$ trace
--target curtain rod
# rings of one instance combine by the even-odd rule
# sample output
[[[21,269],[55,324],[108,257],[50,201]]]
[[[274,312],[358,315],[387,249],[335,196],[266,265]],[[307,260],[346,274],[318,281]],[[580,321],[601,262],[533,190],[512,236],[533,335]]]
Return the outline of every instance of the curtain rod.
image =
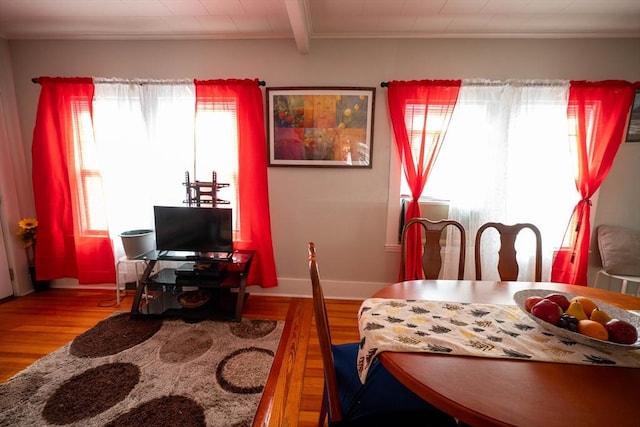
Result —
[[[266,86],[266,82],[262,80],[258,81],[258,86]],[[32,83],[39,83],[39,78],[33,78],[31,79]]]
[[[565,82],[562,80],[513,80],[506,80],[490,81],[492,80],[474,81],[477,79],[465,79],[469,81],[465,85],[467,86],[500,86],[510,84],[514,82],[517,84],[522,83],[526,86],[537,86],[556,85],[560,85]],[[389,81],[384,82],[379,83],[381,87],[389,87]]]

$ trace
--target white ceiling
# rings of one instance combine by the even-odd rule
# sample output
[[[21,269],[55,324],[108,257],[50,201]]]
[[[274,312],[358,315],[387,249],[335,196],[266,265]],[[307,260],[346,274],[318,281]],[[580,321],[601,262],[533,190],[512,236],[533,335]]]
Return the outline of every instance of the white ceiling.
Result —
[[[300,53],[309,52],[311,40],[326,38],[476,38],[484,37],[521,38],[584,38],[605,37],[640,38],[640,0],[0,0],[0,37],[8,39],[232,39],[287,38],[294,39]]]

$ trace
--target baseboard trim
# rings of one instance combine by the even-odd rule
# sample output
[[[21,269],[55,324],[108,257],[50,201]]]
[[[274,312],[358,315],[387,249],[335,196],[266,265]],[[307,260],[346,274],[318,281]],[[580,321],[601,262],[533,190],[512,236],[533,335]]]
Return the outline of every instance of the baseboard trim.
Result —
[[[359,300],[368,298],[373,294],[387,285],[387,283],[375,282],[335,281],[322,279],[322,285],[325,298],[352,300]],[[246,291],[251,294],[293,297],[312,298],[310,279],[282,278],[278,278],[278,286],[270,288],[264,288],[257,286],[249,286]],[[78,285],[76,281],[66,280],[57,280],[51,286],[51,288],[70,289],[109,289],[115,291],[115,285]]]
[[[373,294],[388,284],[376,282],[331,281],[323,279],[321,282],[325,298],[338,299],[357,300],[369,298]],[[263,288],[256,286],[252,286],[246,289],[249,293],[257,295],[272,295],[292,297],[312,297],[310,280],[306,279],[284,278],[278,278],[278,287],[268,288]]]

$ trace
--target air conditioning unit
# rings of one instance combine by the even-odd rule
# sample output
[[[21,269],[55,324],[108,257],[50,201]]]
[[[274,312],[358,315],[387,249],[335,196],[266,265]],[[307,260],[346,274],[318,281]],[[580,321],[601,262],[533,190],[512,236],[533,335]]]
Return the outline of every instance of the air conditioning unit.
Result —
[[[426,218],[432,221],[438,221],[444,219],[448,219],[449,215],[449,200],[437,200],[421,200],[419,203],[421,213],[421,217]],[[402,205],[400,223],[400,233],[398,239],[400,243],[401,233],[404,223],[406,208],[406,204],[410,201],[407,199],[402,199]],[[444,246],[446,242],[446,236],[443,235],[442,245]]]
[[[425,201],[420,201],[419,204],[421,212],[421,216],[430,220],[436,221],[448,218],[449,214],[449,200],[427,200]]]

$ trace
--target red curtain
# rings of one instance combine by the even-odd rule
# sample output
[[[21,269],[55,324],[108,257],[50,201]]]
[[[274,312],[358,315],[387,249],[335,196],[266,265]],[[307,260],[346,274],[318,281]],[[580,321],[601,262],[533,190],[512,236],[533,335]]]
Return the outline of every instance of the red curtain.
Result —
[[[407,205],[405,224],[411,219],[420,216],[419,200],[446,133],[452,113],[456,104],[461,80],[422,80],[420,81],[392,81],[388,83],[388,105],[396,143],[401,159],[404,173],[412,194],[412,199]],[[415,228],[407,235],[407,248],[406,273],[412,277],[422,278],[422,271],[419,261],[421,246],[419,229]]]
[[[42,87],[38,107],[32,146],[32,176],[36,210],[39,223],[35,259],[37,278],[42,280],[62,278],[77,278],[80,284],[115,283],[115,272],[114,257],[108,233],[88,235],[83,234],[77,182],[81,180],[77,175],[75,141],[79,136],[80,114],[90,115],[94,88],[91,78],[43,78],[38,80]]]
[[[577,175],[576,183],[581,199],[574,208],[561,250],[553,261],[551,281],[581,285],[587,285],[587,275],[590,239],[590,229],[591,197],[599,187],[607,175],[613,163],[614,158],[624,137],[624,132],[634,95],[634,89],[639,85],[623,81],[607,81],[597,82],[571,81],[568,109],[568,117],[575,121]]]
[[[240,238],[236,245],[236,249],[250,249],[256,251],[248,279],[248,284],[269,287],[277,286],[277,279],[271,233],[267,175],[266,140],[262,92],[258,85],[258,80],[245,79],[245,80],[230,79],[220,80],[195,81],[196,89],[196,111],[222,99],[233,99],[236,103],[239,139],[239,165],[238,184],[240,211]]]

